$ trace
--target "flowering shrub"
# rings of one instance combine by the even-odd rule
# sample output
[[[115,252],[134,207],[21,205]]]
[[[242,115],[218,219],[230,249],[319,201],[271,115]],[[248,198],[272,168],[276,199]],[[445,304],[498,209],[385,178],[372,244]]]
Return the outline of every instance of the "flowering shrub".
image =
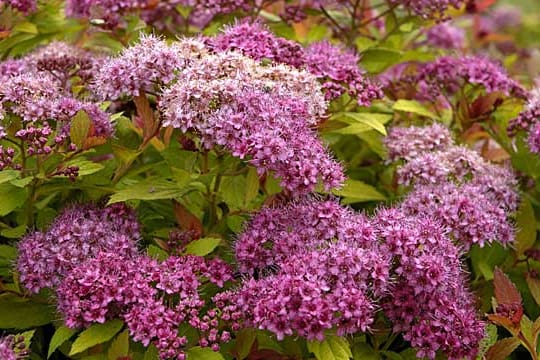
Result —
[[[538,51],[532,47],[539,25],[516,7],[483,0],[287,1],[178,0],[112,1],[98,0],[0,1],[0,359],[113,360],[282,359],[504,359],[537,358],[540,315],[540,263],[536,219],[540,213],[537,180],[540,175],[540,112]]]

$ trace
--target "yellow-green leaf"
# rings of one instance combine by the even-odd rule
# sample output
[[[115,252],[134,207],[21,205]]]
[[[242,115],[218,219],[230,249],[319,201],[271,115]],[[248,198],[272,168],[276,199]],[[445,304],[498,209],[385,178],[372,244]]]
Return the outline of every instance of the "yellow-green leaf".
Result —
[[[102,324],[94,324],[80,334],[74,342],[70,350],[69,357],[80,353],[96,345],[109,341],[120,331],[123,326],[123,322],[121,320],[115,319]]]
[[[438,116],[432,112],[423,105],[417,101],[412,100],[400,99],[393,106],[393,110],[397,111],[401,111],[405,112],[412,113],[433,119],[437,119]]]
[[[348,360],[352,357],[352,353],[349,342],[345,338],[341,337],[333,336],[328,336],[325,340],[321,342],[317,341],[308,341],[307,346],[308,350],[313,353],[318,360]]]
[[[70,136],[71,140],[78,148],[82,148],[85,140],[87,138],[91,125],[91,121],[88,115],[85,111],[81,110],[73,117],[70,126]]]
[[[210,348],[203,348],[196,346],[198,347],[193,347],[188,350],[187,353],[187,358],[190,360],[224,360],[224,358],[220,353],[212,351]]]
[[[515,246],[515,250],[518,256],[522,255],[526,250],[533,246],[536,240],[536,221],[533,208],[529,200],[525,198],[522,198],[519,210],[517,216],[517,230]]]
[[[220,244],[221,240],[220,238],[205,237],[207,238],[203,238],[190,242],[186,247],[186,253],[199,256],[204,256],[210,253]]]
[[[127,357],[129,353],[129,335],[127,329],[117,335],[117,336],[111,344],[108,351],[108,360],[116,360],[119,358]]]
[[[340,196],[344,198],[342,203],[347,204],[359,202],[374,201],[381,201],[387,198],[376,189],[372,186],[358,180],[348,179],[342,189],[332,191],[335,195]]]
[[[65,326],[62,326],[57,329],[56,330],[50,342],[49,347],[48,354],[47,358],[51,358],[50,357],[56,350],[59,347],[73,336],[76,332],[76,330],[72,329],[69,328]]]

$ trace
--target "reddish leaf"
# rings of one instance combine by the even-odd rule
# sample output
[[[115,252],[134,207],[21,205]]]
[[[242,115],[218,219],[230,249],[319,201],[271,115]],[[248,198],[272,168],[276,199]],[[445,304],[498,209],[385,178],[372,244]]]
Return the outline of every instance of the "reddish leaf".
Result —
[[[520,340],[515,337],[510,337],[512,338],[507,338],[497,341],[494,345],[490,347],[485,356],[486,360],[505,360],[520,344]]]
[[[157,133],[159,129],[160,124],[156,119],[147,97],[142,91],[141,94],[137,96],[133,99],[137,109],[137,113],[142,121],[143,125],[143,144],[147,144],[150,139],[154,137]]]
[[[250,353],[248,357],[247,356],[247,360],[289,360],[294,358],[292,358],[287,356],[279,353],[273,350],[267,349],[263,349],[255,352]]]
[[[507,317],[496,314],[488,314],[487,316],[490,321],[496,325],[501,326],[512,332],[513,334],[517,335],[519,332],[519,321],[518,324],[517,324]]]
[[[194,234],[193,238],[197,239],[201,237],[203,233],[203,226],[200,220],[186,208],[182,204],[175,200],[173,200],[174,211],[176,219],[180,227],[185,230],[193,231]]]
[[[495,298],[498,304],[521,304],[522,300],[520,295],[516,287],[511,281],[499,268],[495,268],[494,275],[494,281]]]

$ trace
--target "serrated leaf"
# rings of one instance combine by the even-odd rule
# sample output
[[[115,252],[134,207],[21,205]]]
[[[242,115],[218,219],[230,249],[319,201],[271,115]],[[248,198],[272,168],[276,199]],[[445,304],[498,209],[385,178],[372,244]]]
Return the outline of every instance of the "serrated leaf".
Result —
[[[75,144],[79,149],[83,148],[84,142],[88,135],[91,125],[91,121],[88,115],[84,110],[80,110],[73,118],[70,124],[70,136],[71,142]]]
[[[372,186],[358,180],[348,179],[342,189],[332,191],[335,195],[340,196],[344,198],[342,203],[347,204],[359,202],[374,201],[381,201],[387,198],[376,189]]]
[[[528,249],[533,246],[536,240],[536,221],[533,207],[528,199],[522,198],[516,221],[517,233],[516,232],[515,250],[518,256],[521,256]]]
[[[123,322],[121,320],[115,319],[102,324],[94,324],[80,334],[74,342],[70,350],[69,357],[80,353],[94,346],[110,340],[120,331],[123,326]]]
[[[186,247],[185,253],[200,256],[204,256],[210,253],[221,243],[221,239],[219,238],[205,237],[207,238],[203,238],[190,242]]]
[[[399,99],[393,106],[393,111],[401,111],[405,112],[412,113],[433,119],[437,119],[439,117],[432,112],[423,105],[417,101],[413,100]]]
[[[138,183],[132,184],[124,189],[119,190],[110,197],[108,204],[112,204],[118,202],[124,202],[130,200],[148,200],[171,199],[183,196],[187,192],[187,188],[180,188],[176,182],[157,178],[155,179],[147,179]]]
[[[510,337],[512,338],[507,338],[497,341],[487,352],[485,356],[486,360],[505,360],[520,344],[520,340],[515,337]]]
[[[196,346],[198,347],[193,347],[188,350],[187,353],[187,358],[191,360],[224,360],[224,358],[220,353],[212,351],[210,348],[203,348]]]
[[[361,113],[347,112],[342,113],[344,117],[353,119],[360,124],[366,125],[369,129],[373,129],[379,132],[384,135],[388,134],[383,124],[380,119],[381,114]],[[385,122],[389,120],[392,117],[389,115],[382,115]]]
[[[107,355],[109,360],[117,360],[118,358],[122,358],[126,357],[129,353],[129,337],[128,330],[126,329],[118,335],[112,342],[109,348]]]
[[[522,299],[520,294],[516,287],[508,277],[497,267],[494,272],[494,290],[495,298],[498,304],[522,304]]]
[[[0,172],[0,184],[2,184],[18,178],[19,178],[20,174],[20,172],[15,170],[3,170],[1,171]]]
[[[17,187],[13,185],[4,183],[5,184],[0,184],[0,216],[4,216],[23,205],[26,199],[27,194],[26,189]]]
[[[528,273],[527,273],[526,277],[526,281],[529,288],[530,292],[536,303],[540,306],[540,279],[533,277]]]
[[[348,360],[352,357],[352,353],[349,342],[345,338],[341,337],[333,336],[328,336],[325,340],[321,342],[317,341],[308,341],[307,346],[308,350],[313,353],[318,360]]]
[[[76,329],[71,329],[65,326],[62,326],[57,329],[56,330],[50,342],[49,347],[48,354],[47,358],[51,358],[50,357],[56,350],[59,347],[68,340],[76,333]]]
[[[29,301],[19,301],[15,299],[2,299],[0,302],[0,329],[26,329],[44,325],[50,323],[54,317],[54,308],[51,306],[46,304],[36,303]]]

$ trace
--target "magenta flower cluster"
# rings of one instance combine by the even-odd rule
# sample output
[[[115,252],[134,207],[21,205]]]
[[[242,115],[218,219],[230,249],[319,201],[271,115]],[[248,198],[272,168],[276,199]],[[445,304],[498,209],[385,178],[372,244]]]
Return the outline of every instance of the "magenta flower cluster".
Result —
[[[3,6],[10,6],[10,7],[19,11],[25,14],[28,14],[35,11],[37,7],[37,1],[35,0],[0,0],[0,8]]]
[[[443,22],[445,23],[438,24],[428,29],[426,33],[426,43],[431,46],[451,50],[458,50],[463,48],[465,44],[465,31],[461,28],[451,24],[450,22]]]
[[[155,93],[162,91],[158,104],[162,115],[162,127],[171,126],[185,131],[193,131],[201,136],[203,147],[222,146],[235,156],[247,160],[257,168],[260,173],[272,172],[280,178],[284,187],[303,193],[312,191],[320,179],[327,189],[339,186],[343,181],[344,177],[341,165],[333,159],[312,129],[326,113],[327,103],[315,76],[304,70],[298,70],[282,64],[265,65],[235,52],[209,53],[202,42],[186,38],[169,47],[164,41],[150,37],[143,37],[141,43],[126,50],[120,57],[111,59],[104,65],[103,70],[97,77],[96,91],[103,99],[115,99],[124,95],[138,96],[145,92]],[[174,84],[167,88],[162,86],[174,80]]]
[[[29,352],[26,346],[25,342],[25,338],[22,336],[9,335],[4,337],[0,338],[0,359],[5,360],[23,360],[28,358]]]
[[[298,202],[273,208],[264,208],[254,216],[237,240],[235,252],[239,267],[246,277],[238,289],[219,294],[214,299],[223,313],[223,319],[231,321],[234,328],[246,326],[269,330],[282,340],[285,336],[300,336],[310,339],[322,340],[326,330],[333,329],[340,335],[369,331],[379,310],[393,322],[395,332],[400,332],[418,352],[416,356],[434,359],[438,351],[452,359],[473,358],[484,335],[484,323],[477,318],[472,297],[466,286],[466,280],[460,260],[461,252],[453,243],[444,227],[428,216],[419,217],[405,213],[402,209],[381,209],[373,219],[352,213],[334,201],[323,201],[306,198]]]
[[[96,257],[101,251],[113,251],[127,257],[137,255],[137,241],[140,237],[140,228],[133,210],[121,204],[115,204],[104,209],[91,205],[74,205],[65,209],[45,232],[36,231],[29,234],[20,241],[18,247],[19,255],[16,267],[20,275],[20,281],[23,286],[35,294],[44,288],[52,288],[58,286],[64,278],[77,266],[88,259]]]
[[[417,15],[423,18],[428,19],[440,19],[448,16],[444,13],[451,8],[458,9],[467,2],[464,0],[389,0],[394,5],[400,5],[415,13]]]
[[[219,351],[219,343],[230,341],[230,333],[220,328],[218,313],[203,300],[200,294],[200,287],[209,282],[220,287],[233,276],[228,265],[219,259],[209,260],[194,256],[170,257],[162,263],[144,255],[140,255],[129,258],[118,252],[101,252],[96,258],[89,259],[73,269],[57,288],[58,308],[69,327],[87,326],[96,322],[101,323],[113,318],[120,318],[124,320],[133,339],[147,346],[152,343],[159,349],[161,359],[185,359],[184,349],[188,342],[187,336],[178,334],[180,325],[185,323],[200,331],[199,345]]]
[[[527,103],[525,107],[516,118],[511,120],[508,126],[507,131],[510,136],[516,136],[520,130],[528,131],[528,142],[529,148],[533,153],[540,154],[540,91],[537,89],[533,89],[529,94]]]
[[[474,244],[481,246],[496,241],[506,245],[513,241],[513,227],[509,220],[509,215],[518,207],[517,181],[513,173],[507,168],[488,163],[477,153],[465,147],[454,145],[448,130],[437,124],[421,129],[413,127],[407,129],[393,128],[385,142],[392,160],[404,159],[408,161],[397,170],[398,184],[413,185],[413,191],[408,194],[402,205],[403,211],[408,214],[433,217],[443,225],[461,246],[468,248]],[[435,134],[430,139],[418,140],[418,135]],[[411,143],[409,148],[403,145]]]
[[[332,100],[346,93],[357,99],[359,106],[369,106],[373,100],[382,98],[383,94],[379,86],[368,79],[359,67],[359,56],[349,50],[325,41],[313,43],[305,49],[295,42],[277,37],[261,24],[244,22],[225,29],[222,34],[208,40],[210,47],[217,51],[236,50],[256,60],[268,59],[276,63],[283,63],[301,69],[306,69],[320,80],[327,99]]]

